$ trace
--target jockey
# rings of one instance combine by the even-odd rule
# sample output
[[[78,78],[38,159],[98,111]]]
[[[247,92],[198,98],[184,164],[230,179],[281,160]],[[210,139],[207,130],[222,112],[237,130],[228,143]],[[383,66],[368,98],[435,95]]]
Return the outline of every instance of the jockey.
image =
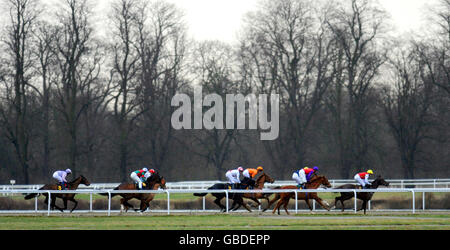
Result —
[[[133,181],[138,184],[139,191],[140,190],[142,190],[144,182],[153,174],[155,173],[155,170],[151,169],[151,170],[146,169],[148,168],[143,168],[143,169],[132,172],[130,176]]]
[[[52,177],[57,180],[58,180],[58,184],[62,185],[61,186],[61,189],[64,190],[67,186],[67,182],[66,177],[72,173],[73,172],[69,169],[64,170],[66,171],[56,171],[54,172]]]
[[[256,175],[264,170],[262,166],[258,166],[257,169],[249,168],[243,171],[243,174],[244,178],[242,182],[247,185],[250,189],[253,189],[255,184],[255,180],[254,179]]]
[[[354,178],[362,187],[364,190],[366,187],[366,185],[370,185],[369,181],[368,180],[370,175],[375,173],[371,170],[369,170],[366,172],[359,173],[354,176]]]
[[[316,166],[315,166],[311,169],[309,168],[305,169],[306,178],[307,182],[309,182],[314,174],[319,171],[319,168]]]
[[[292,178],[293,179],[297,182],[297,187],[300,188],[305,188],[305,184],[310,180],[313,174],[319,170],[318,167],[315,167],[311,169],[309,168],[304,168],[293,173]]]
[[[231,184],[232,189],[237,189],[240,183],[240,172],[241,174],[244,170],[242,166],[239,167],[239,168],[232,170],[227,171],[226,176],[227,180],[228,178],[228,183]]]

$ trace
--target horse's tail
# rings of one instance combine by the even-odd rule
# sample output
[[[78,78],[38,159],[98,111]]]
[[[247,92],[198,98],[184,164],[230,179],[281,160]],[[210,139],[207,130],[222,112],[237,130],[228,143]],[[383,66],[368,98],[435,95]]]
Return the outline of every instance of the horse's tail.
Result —
[[[33,194],[29,194],[24,197],[25,200],[29,200],[38,196],[40,196],[40,194],[38,193],[31,193]]]
[[[99,195],[104,196],[109,196],[109,193],[99,193]],[[111,197],[111,198],[116,196],[119,194],[113,194],[112,192]],[[112,189],[115,190],[119,190],[119,187],[114,188],[116,189]]]
[[[192,195],[199,197],[203,197],[207,195],[209,193],[195,193]]]
[[[224,189],[225,189],[225,185],[222,186],[221,184],[216,184],[207,189],[209,190]],[[203,197],[207,195],[209,193],[195,193],[192,195],[199,197]]]

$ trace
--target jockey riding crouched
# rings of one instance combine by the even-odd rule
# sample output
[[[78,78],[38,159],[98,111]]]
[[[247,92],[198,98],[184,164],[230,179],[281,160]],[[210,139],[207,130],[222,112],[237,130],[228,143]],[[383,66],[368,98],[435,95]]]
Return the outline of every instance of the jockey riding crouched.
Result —
[[[292,176],[292,179],[296,181],[297,185],[298,188],[302,189],[306,188],[305,184],[310,181],[314,173],[316,173],[319,169],[316,165],[315,167],[311,169],[306,167],[305,168],[294,172]]]
[[[255,185],[256,181],[254,179],[257,174],[263,171],[263,167],[261,166],[260,165],[257,169],[251,168],[249,168],[244,171],[243,172],[244,180],[243,178],[242,184],[246,185],[249,189],[253,189]]]
[[[130,176],[131,178],[135,183],[136,184],[138,184],[138,189],[141,190],[143,189],[143,186],[145,186],[144,182],[153,174],[155,173],[155,170],[152,169],[148,170],[147,168],[143,168],[143,169],[132,172]]]
[[[241,182],[240,179],[240,172],[241,174],[244,170],[243,167],[239,167],[239,168],[232,170],[227,171],[226,175],[225,175],[228,180],[228,182],[231,186],[232,189],[239,189],[239,186]]]
[[[67,182],[66,177],[72,173],[73,172],[69,169],[65,169],[67,170],[56,171],[54,172],[52,177],[57,180],[59,185],[61,186],[61,190],[65,190],[67,187]]]
[[[361,185],[362,189],[366,189],[368,184],[369,186],[370,184],[368,180],[370,175],[375,173],[371,170],[369,170],[366,172],[359,173],[354,176],[354,179]]]

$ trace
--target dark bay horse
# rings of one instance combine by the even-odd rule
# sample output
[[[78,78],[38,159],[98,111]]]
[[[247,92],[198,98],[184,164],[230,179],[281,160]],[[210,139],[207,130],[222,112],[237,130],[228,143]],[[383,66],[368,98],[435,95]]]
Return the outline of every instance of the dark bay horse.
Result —
[[[76,194],[72,194],[68,193],[69,194],[51,194],[50,199],[51,197],[51,204],[50,204],[52,211],[56,208],[62,212],[67,209],[67,201],[70,201],[74,203],[74,207],[70,210],[71,214],[75,209],[77,207],[78,203],[74,198]],[[67,191],[68,190],[76,190],[80,184],[83,184],[89,187],[90,183],[84,176],[81,176],[66,184],[68,185]],[[42,187],[38,190],[58,190],[58,188],[59,184],[47,184]],[[59,198],[63,200],[64,204],[64,208],[61,208],[56,205],[56,198]],[[41,194],[29,194],[25,196],[25,199],[28,200],[40,195]],[[44,202],[48,205],[48,200],[49,198],[47,193],[43,193],[43,194],[46,198]]]
[[[291,198],[295,199],[295,193],[290,192],[288,193],[276,193],[276,196],[269,203],[267,208],[263,210],[263,212],[267,210],[275,201],[279,200],[277,204],[273,210],[273,213],[278,210],[278,215],[280,215],[280,208],[282,204],[286,212],[289,216],[289,213],[287,207]],[[312,192],[303,193],[303,192],[297,193],[297,200],[304,200],[308,206],[312,213],[312,208],[309,202],[309,199],[313,199],[317,201],[321,206],[329,211],[330,209],[326,202],[321,199],[316,193]],[[324,176],[315,175],[306,185],[306,189],[316,189],[322,185],[326,186],[329,189],[331,185],[326,177]],[[289,189],[293,190],[298,189],[297,186],[285,186],[279,187],[274,189]]]
[[[268,197],[272,194],[261,193],[263,192],[260,192],[256,193],[243,193],[241,197],[249,199],[257,203],[257,207],[261,205],[260,201],[257,199],[266,199],[268,203],[269,202],[269,198]],[[275,180],[271,177],[270,176],[263,172],[257,179],[255,182],[255,185],[253,190],[261,190],[264,188],[264,184],[267,183],[274,183]],[[236,211],[240,206],[238,202],[234,201],[231,207],[231,211]],[[238,208],[234,206],[239,205]]]
[[[130,207],[135,211],[139,211],[142,212],[146,211],[149,207],[149,203],[153,200],[156,194],[154,193],[122,193],[120,194],[111,194],[111,198],[116,196],[120,196],[122,197],[120,201],[121,205],[121,212],[127,212]],[[155,173],[144,182],[145,186],[143,190],[158,190],[160,186],[162,189],[166,189],[166,182],[165,178],[161,176],[157,173]],[[113,190],[137,190],[136,184],[132,183],[122,183],[117,187]],[[140,205],[140,209],[135,209],[133,205],[127,202],[132,199],[137,199],[141,201]],[[102,193],[103,196],[108,196],[108,193]]]
[[[239,205],[238,209],[241,206],[245,207],[249,212],[252,212],[250,208],[247,204],[244,203],[243,198],[241,193],[230,193],[229,195],[229,199],[233,199],[233,206]],[[222,192],[220,193],[211,193],[215,198],[214,203],[220,207],[222,212],[226,212],[226,207],[219,202],[224,198],[226,197],[226,193]],[[207,189],[210,190],[231,190],[231,184],[227,183],[217,183]],[[203,197],[207,195],[209,193],[195,193],[192,195],[199,197]],[[245,186],[241,184],[240,188],[245,188]]]
[[[364,209],[364,214],[366,214],[367,203],[372,199],[374,193],[366,192],[358,192],[357,194],[357,198],[363,201],[362,207],[358,210],[356,211],[360,211]],[[342,212],[344,212],[344,201],[355,197],[353,192],[340,192],[341,196],[335,198],[335,203],[334,207],[336,207],[338,201],[340,201],[342,206]],[[381,176],[378,176],[368,187],[368,189],[377,189],[380,185],[385,186],[389,186],[389,183],[384,180]],[[346,184],[335,188],[336,189],[360,189],[361,187],[360,185],[350,184]]]

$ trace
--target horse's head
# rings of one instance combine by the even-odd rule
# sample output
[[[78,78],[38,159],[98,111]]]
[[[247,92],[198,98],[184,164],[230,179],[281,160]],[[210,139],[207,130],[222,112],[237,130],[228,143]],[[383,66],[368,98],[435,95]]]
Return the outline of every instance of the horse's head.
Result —
[[[88,186],[90,185],[90,183],[87,179],[86,177],[85,179],[85,177],[81,175],[80,178],[81,178],[81,182],[80,183],[85,185]]]
[[[257,182],[261,180],[263,177],[264,182],[271,183],[271,184],[275,182],[275,180],[271,177],[265,173],[263,171],[263,174],[258,178]]]
[[[162,189],[166,189],[166,182],[164,178],[165,177],[160,176],[159,173],[155,172],[147,181],[149,183],[149,187],[154,188],[152,187],[156,184],[159,184]]]
[[[380,186],[380,185],[388,187],[389,186],[389,182],[385,181],[381,176],[378,176],[372,183],[373,186]]]
[[[166,182],[165,178],[161,176],[160,181],[160,185],[163,190],[167,189],[166,186]]]
[[[329,182],[327,178],[325,176],[319,175],[314,175],[310,181],[311,184],[316,184],[313,186],[317,186],[316,188],[320,186],[321,185],[323,185],[328,188],[331,188],[332,186]]]

